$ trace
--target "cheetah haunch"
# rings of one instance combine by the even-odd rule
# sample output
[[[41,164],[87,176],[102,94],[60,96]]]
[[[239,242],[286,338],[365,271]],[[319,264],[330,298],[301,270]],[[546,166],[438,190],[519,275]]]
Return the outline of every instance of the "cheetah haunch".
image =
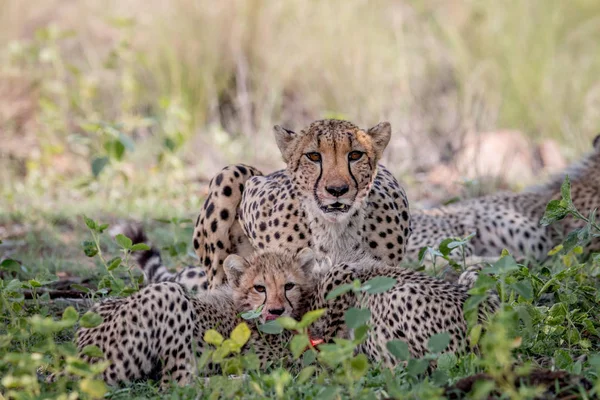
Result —
[[[539,261],[545,260],[549,251],[563,240],[566,234],[582,226],[582,222],[569,217],[550,226],[541,226],[540,221],[550,200],[560,199],[560,188],[565,176],[569,175],[571,182],[571,194],[575,207],[584,214],[600,206],[600,135],[595,138],[593,144],[594,150],[582,160],[568,168],[565,172],[551,179],[548,183],[530,188],[521,193],[500,193],[472,199],[442,207],[425,210],[412,210],[413,232],[407,248],[407,258],[416,260],[420,249],[426,246],[436,247],[443,239],[451,237],[464,237],[474,232],[477,233],[465,247],[467,256],[498,257],[504,247],[518,257],[530,257]],[[600,250],[599,240],[595,240],[587,247],[588,251]]]

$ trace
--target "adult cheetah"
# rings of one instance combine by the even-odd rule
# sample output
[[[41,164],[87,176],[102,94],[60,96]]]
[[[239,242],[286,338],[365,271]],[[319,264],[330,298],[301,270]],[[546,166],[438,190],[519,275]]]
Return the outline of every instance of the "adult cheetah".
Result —
[[[352,245],[365,247],[375,258],[394,266],[403,259],[410,232],[410,217],[408,201],[404,191],[390,172],[378,162],[391,137],[391,126],[386,121],[364,131],[350,122],[338,120],[320,120],[313,123],[299,133],[275,126],[275,139],[288,168],[265,176],[251,166],[239,165],[226,167],[211,180],[207,199],[197,220],[193,240],[193,244],[202,266],[208,268],[208,277],[201,276],[203,268],[189,269],[181,276],[195,275],[196,279],[188,279],[184,284],[189,288],[200,288],[209,282],[210,288],[216,288],[225,282],[223,263],[228,254],[247,255],[256,250],[285,249],[294,253],[305,247],[310,247],[322,255],[336,248],[348,250],[346,243],[338,239],[338,233],[356,224],[362,231],[361,242]],[[149,281],[179,280],[178,276],[168,272],[160,262],[155,262],[145,272]]]
[[[577,163],[571,166],[563,173],[555,177],[545,184],[531,187],[521,193],[500,193],[455,203],[448,206],[425,210],[412,210],[413,233],[407,247],[407,259],[416,260],[420,249],[426,246],[436,247],[443,239],[450,237],[464,237],[472,233],[477,233],[465,248],[467,256],[497,257],[505,247],[516,256],[530,258],[540,261],[546,260],[549,250],[561,243],[567,233],[582,226],[582,222],[569,217],[548,227],[539,225],[549,200],[560,199],[560,188],[565,176],[569,175],[571,182],[571,192],[574,205],[584,214],[600,206],[600,134],[593,140],[593,151]],[[596,239],[587,247],[588,251],[600,250],[600,242]]]

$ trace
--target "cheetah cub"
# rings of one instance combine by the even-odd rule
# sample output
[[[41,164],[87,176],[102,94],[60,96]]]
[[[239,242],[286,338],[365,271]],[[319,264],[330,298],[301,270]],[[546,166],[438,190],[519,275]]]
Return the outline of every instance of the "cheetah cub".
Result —
[[[108,384],[125,383],[145,378],[160,379],[163,387],[173,380],[182,385],[190,384],[196,376],[214,372],[216,367],[209,364],[206,371],[199,371],[195,360],[208,346],[203,339],[205,332],[210,329],[216,329],[221,335],[228,337],[233,329],[243,321],[239,314],[263,307],[258,321],[262,323],[282,316],[301,317],[305,312],[315,284],[312,273],[315,262],[313,251],[307,249],[294,256],[274,253],[257,254],[245,259],[235,255],[228,256],[223,264],[229,284],[211,292],[204,291],[196,296],[189,295],[177,282],[163,282],[149,285],[130,297],[106,300],[94,306],[91,310],[102,316],[103,322],[95,328],[80,328],[77,333],[77,345],[80,352],[86,345],[96,345],[102,350],[109,365],[102,375]],[[251,338],[244,350],[254,349],[264,367],[269,361],[278,362],[288,355],[286,345],[289,335],[265,335],[258,332],[255,323],[249,322],[252,332]],[[88,361],[96,362],[100,359],[84,356]]]

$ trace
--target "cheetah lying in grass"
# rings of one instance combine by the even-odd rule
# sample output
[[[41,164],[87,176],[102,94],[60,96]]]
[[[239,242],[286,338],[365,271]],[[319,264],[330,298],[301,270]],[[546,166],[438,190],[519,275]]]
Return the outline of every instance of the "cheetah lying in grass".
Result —
[[[444,239],[451,237],[464,237],[472,233],[477,233],[465,247],[467,256],[497,257],[505,247],[517,257],[530,257],[539,261],[545,260],[549,251],[562,242],[566,234],[583,225],[582,221],[575,220],[570,216],[559,222],[550,226],[541,226],[540,222],[549,201],[561,197],[560,188],[566,174],[571,179],[571,192],[574,205],[583,215],[600,206],[600,135],[593,140],[593,151],[582,160],[570,167],[563,173],[543,185],[532,187],[521,193],[500,193],[472,199],[438,208],[426,210],[412,210],[413,232],[407,247],[407,258],[416,260],[421,248],[427,246],[436,247]],[[588,246],[587,251],[600,251],[600,242],[596,240]]]
[[[324,317],[311,328],[312,336],[328,341],[336,337],[350,338],[353,333],[344,327],[344,313],[351,307],[365,306],[371,309],[372,334],[357,348],[375,362],[383,361],[385,365],[392,366],[398,363],[386,349],[387,341],[396,339],[406,342],[413,358],[425,355],[428,338],[437,333],[448,332],[451,337],[447,352],[461,352],[465,350],[466,325],[462,309],[471,284],[452,284],[409,269],[389,266],[363,251],[332,253],[335,265],[327,257],[317,262],[314,251],[307,247],[295,255],[288,252],[265,252],[245,258],[235,255],[228,256],[224,263],[228,284],[192,297],[178,283],[164,282],[149,285],[130,297],[105,300],[92,309],[104,318],[98,327],[78,329],[77,346],[81,350],[88,345],[98,345],[110,363],[103,376],[109,385],[151,377],[160,379],[164,387],[172,379],[181,384],[188,384],[201,374],[215,372],[212,365],[205,371],[198,371],[196,359],[208,345],[203,341],[205,331],[214,327],[222,336],[228,336],[236,325],[242,321],[238,314],[263,307],[258,321],[262,323],[282,316],[290,316],[297,319],[309,310],[328,308]],[[263,335],[253,325],[251,338],[246,348],[255,350],[263,367],[270,362],[290,361],[290,354],[286,347],[291,334]],[[358,280],[364,281],[377,276],[395,277],[397,283],[388,292],[367,296],[361,304],[353,293],[347,293],[337,299],[325,301],[327,294],[338,286]],[[485,311],[494,311],[498,302],[492,297],[486,305]],[[344,240],[355,240],[360,229],[357,225]],[[150,258],[158,252],[153,249],[141,253]],[[138,237],[145,237],[137,228]],[[482,308],[480,319],[485,315]]]
[[[314,262],[314,255],[310,249],[293,257],[281,257],[276,254],[265,254],[251,258],[248,262],[236,256],[226,259],[225,266],[229,284],[209,292],[205,291],[196,296],[190,296],[181,285],[171,282],[163,282],[149,285],[130,297],[104,300],[90,310],[102,316],[104,322],[93,328],[80,328],[77,333],[77,344],[79,351],[90,344],[100,347],[110,364],[103,374],[104,380],[110,385],[146,378],[161,379],[161,386],[166,386],[173,380],[183,385],[191,383],[196,376],[216,371],[214,366],[209,364],[206,371],[198,371],[196,360],[208,346],[203,340],[206,330],[214,329],[227,338],[234,328],[244,320],[237,315],[263,307],[258,321],[262,323],[280,316],[301,317],[308,308],[308,304],[314,284],[311,273]],[[250,340],[246,347],[255,351],[263,367],[270,361],[276,362],[287,357],[286,343],[290,335],[261,335],[253,324],[249,324],[252,332]],[[83,355],[86,360],[94,362],[99,361]]]
[[[390,123],[382,123],[364,131],[348,121],[323,120],[314,122],[300,134],[275,126],[275,138],[288,168],[265,176],[251,166],[239,165],[226,167],[211,180],[209,193],[196,224],[193,243],[201,265],[207,268],[208,277],[204,275],[204,268],[197,267],[178,274],[169,273],[156,256],[143,267],[148,282],[171,280],[179,282],[193,291],[209,286],[214,289],[225,282],[223,263],[228,254],[248,255],[256,250],[277,250],[283,248],[293,252],[309,246],[320,254],[325,254],[337,248],[349,250],[344,242],[336,240],[336,232],[344,231],[347,227],[359,226],[362,231],[360,242],[352,244],[367,249],[372,256],[394,266],[402,260],[410,232],[410,214],[405,193],[391,173],[378,163],[391,137]]]

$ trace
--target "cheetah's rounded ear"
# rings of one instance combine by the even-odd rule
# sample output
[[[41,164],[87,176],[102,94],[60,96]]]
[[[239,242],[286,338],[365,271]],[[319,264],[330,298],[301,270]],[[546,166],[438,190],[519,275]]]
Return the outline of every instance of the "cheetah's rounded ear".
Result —
[[[234,286],[237,286],[244,271],[247,269],[248,265],[247,261],[243,258],[234,254],[230,254],[224,261],[224,267],[227,278],[229,283]]]
[[[380,157],[387,146],[390,140],[391,136],[391,124],[388,122],[381,122],[375,126],[368,129],[367,134],[372,138],[373,142],[373,147],[378,157]]]
[[[593,141],[593,146],[595,150],[595,151],[600,152],[600,134],[597,134]]]
[[[284,128],[278,125],[274,126],[275,137],[278,148],[279,148],[285,162],[288,162],[287,151],[290,143],[297,137],[296,133],[290,130]]]
[[[305,271],[305,273],[311,273],[314,267],[315,261],[315,254],[311,248],[307,247],[299,251],[296,257],[299,263],[301,269]]]

